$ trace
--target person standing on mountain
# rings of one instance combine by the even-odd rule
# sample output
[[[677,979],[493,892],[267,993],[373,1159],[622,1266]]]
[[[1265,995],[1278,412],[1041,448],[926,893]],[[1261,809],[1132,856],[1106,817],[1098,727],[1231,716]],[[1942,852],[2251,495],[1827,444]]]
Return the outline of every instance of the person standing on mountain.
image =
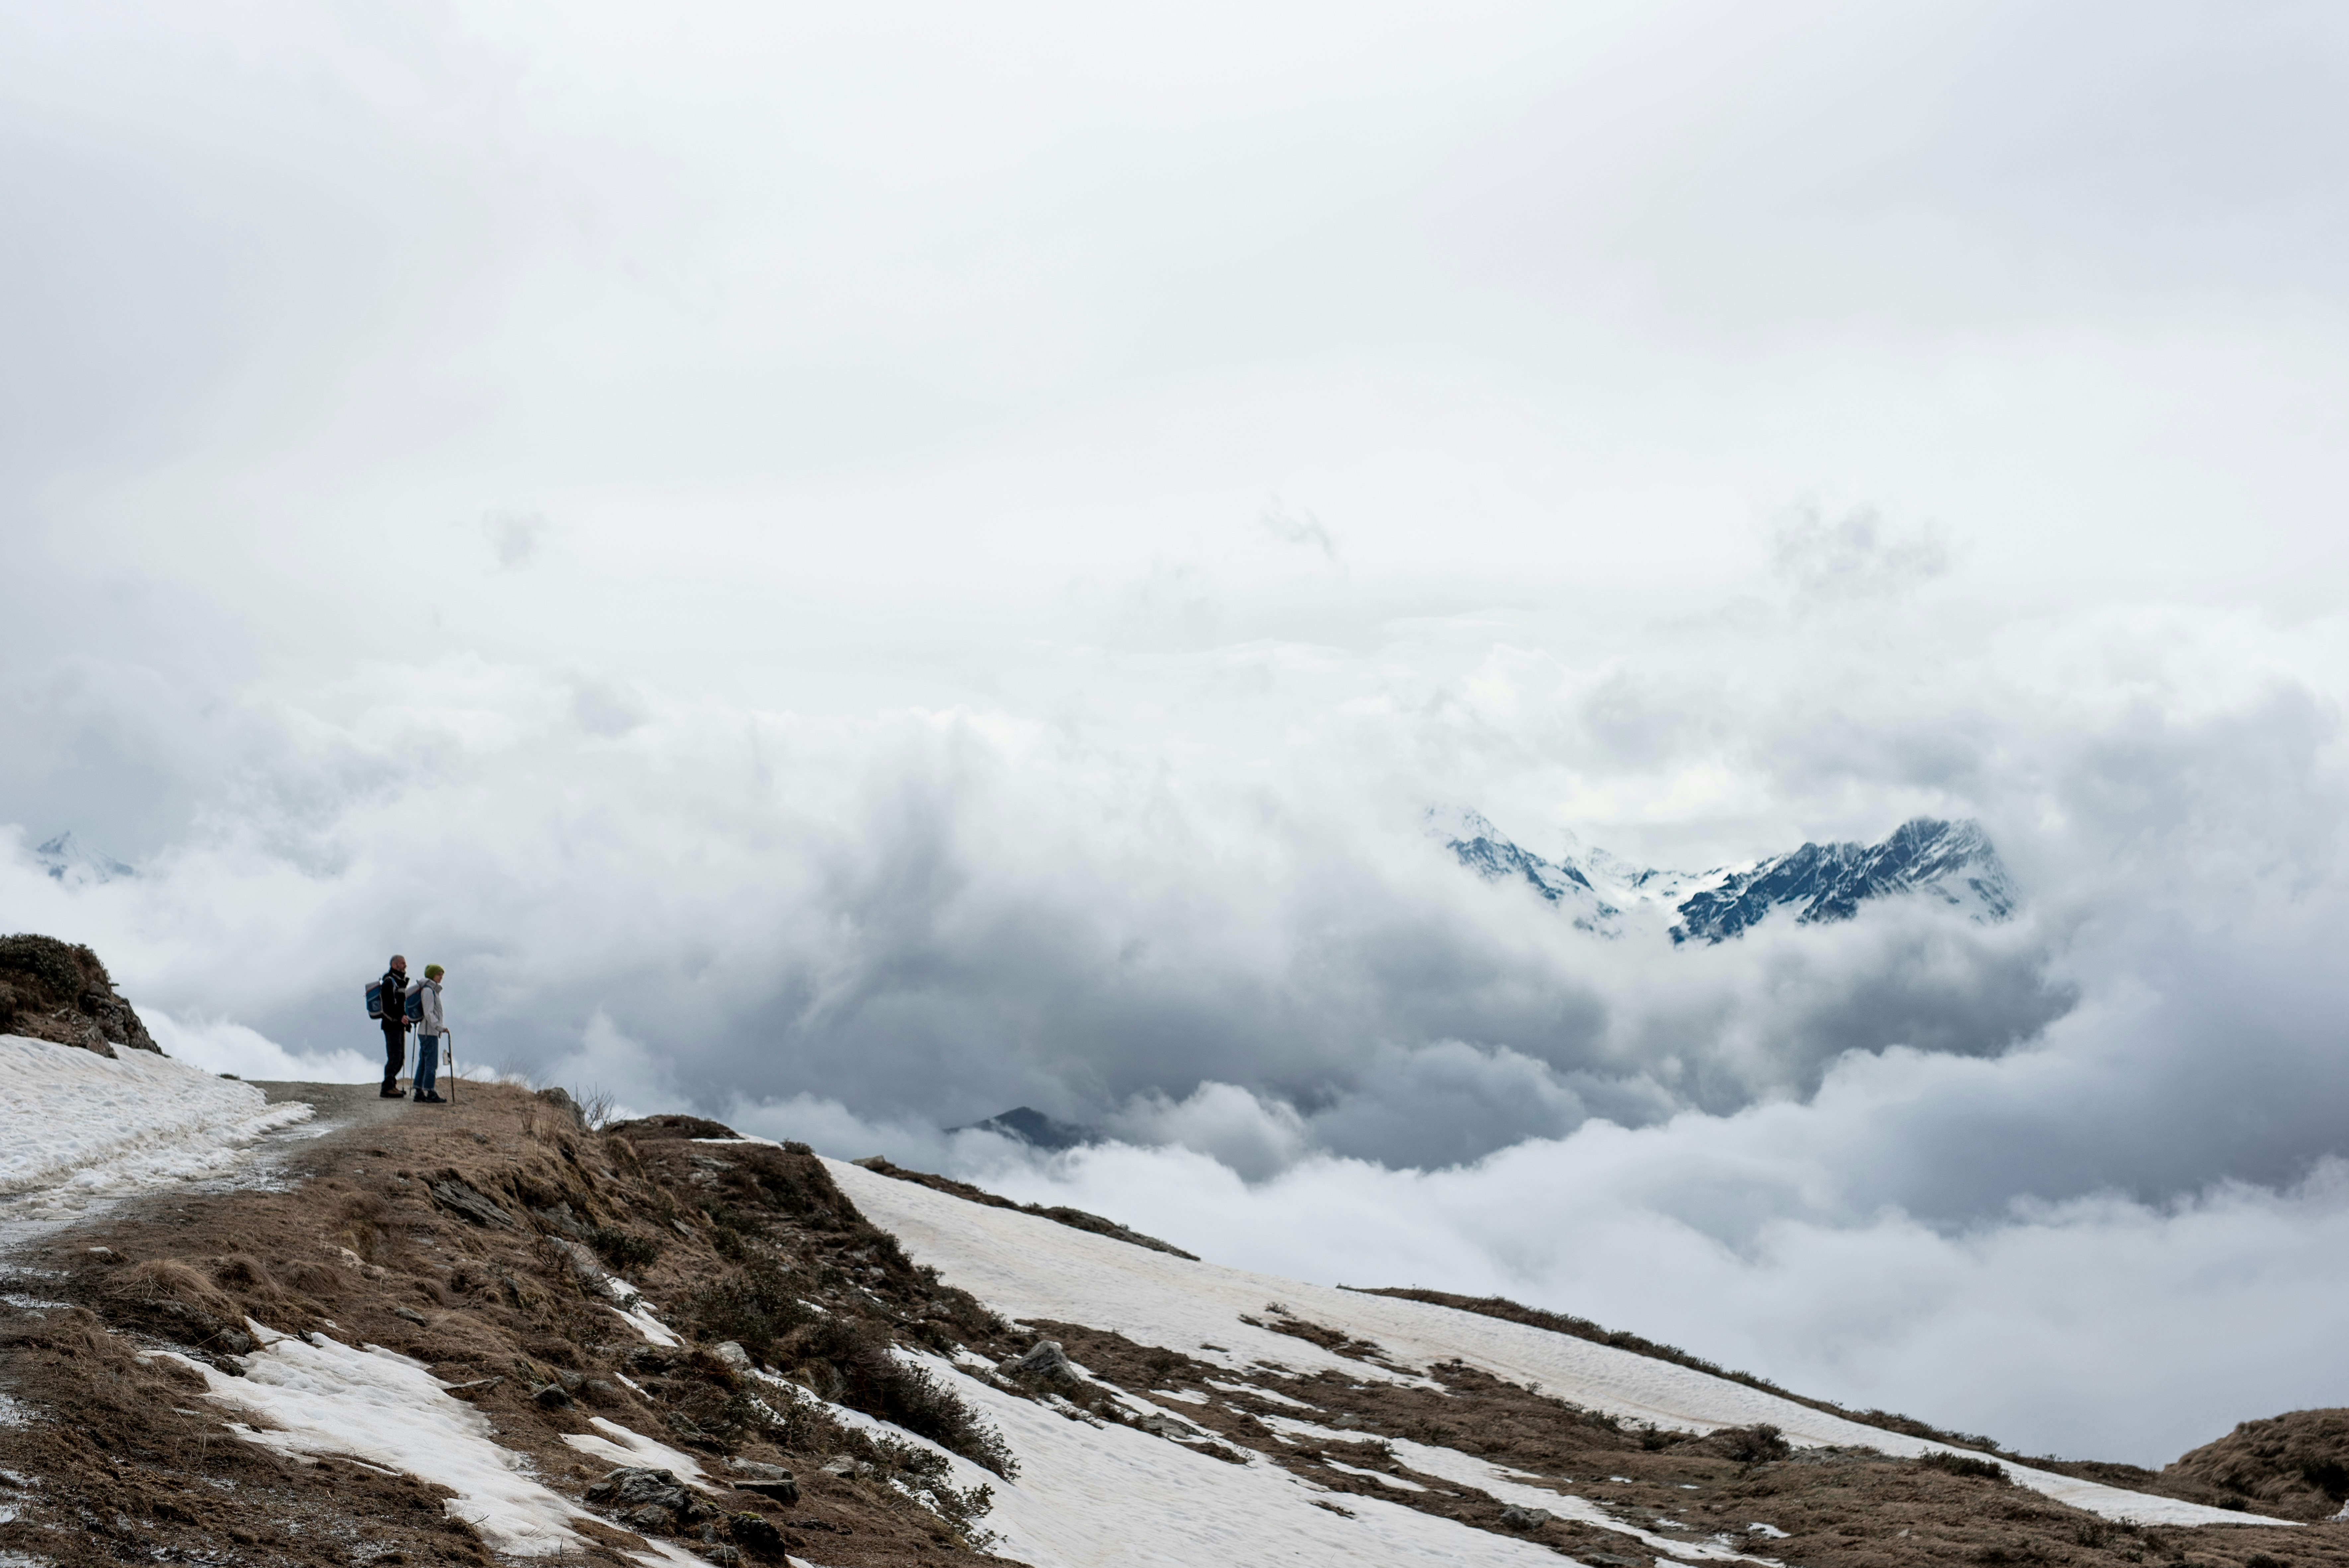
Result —
[[[440,1037],[444,1031],[441,989],[445,968],[438,964],[428,964],[417,990],[419,1010],[416,1068],[413,1076],[414,1101],[420,1103],[446,1103],[437,1092],[437,1076],[440,1054]]]
[[[381,1021],[385,1037],[386,1061],[385,1074],[379,1094],[379,1098],[404,1098],[398,1080],[405,1064],[406,1002],[408,988],[407,962],[403,955],[394,954],[381,981]]]

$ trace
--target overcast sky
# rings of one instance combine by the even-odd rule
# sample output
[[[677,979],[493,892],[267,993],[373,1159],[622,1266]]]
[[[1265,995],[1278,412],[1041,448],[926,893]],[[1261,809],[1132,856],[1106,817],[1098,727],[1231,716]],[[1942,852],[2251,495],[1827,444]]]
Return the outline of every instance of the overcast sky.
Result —
[[[459,1048],[485,1064],[1094,1206],[1217,1259],[1315,1278],[1500,1291],[1678,1342],[1804,1389],[2068,1453],[2160,1462],[2250,1417],[2349,1401],[2336,1306],[2349,1283],[2349,866],[2344,866],[2349,366],[2349,18],[2320,5],[622,7],[0,5],[0,924],[91,942],[176,1054],[250,1075],[366,1077],[376,1043],[357,998],[391,950],[446,964]],[[2023,895],[2002,927],[1901,907],[1693,952],[1578,934],[1523,889],[1479,882],[1424,832],[1429,807],[1475,808],[1540,853],[1575,835],[1647,863],[1699,869],[1940,816],[1980,819]],[[1113,1132],[1114,1146],[1051,1163],[942,1130],[1021,1103]],[[66,829],[140,872],[99,886],[51,881],[32,851]]]

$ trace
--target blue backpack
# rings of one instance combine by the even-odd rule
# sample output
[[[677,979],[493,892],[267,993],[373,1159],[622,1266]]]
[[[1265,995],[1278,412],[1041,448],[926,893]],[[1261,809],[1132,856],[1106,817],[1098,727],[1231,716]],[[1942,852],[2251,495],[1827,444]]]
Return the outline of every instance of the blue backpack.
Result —
[[[379,980],[368,984],[366,987],[367,1014],[370,1020],[381,1020],[383,1016],[382,995],[382,985]],[[404,1016],[409,1020],[420,1022],[422,1016],[420,989],[411,988],[405,998]]]

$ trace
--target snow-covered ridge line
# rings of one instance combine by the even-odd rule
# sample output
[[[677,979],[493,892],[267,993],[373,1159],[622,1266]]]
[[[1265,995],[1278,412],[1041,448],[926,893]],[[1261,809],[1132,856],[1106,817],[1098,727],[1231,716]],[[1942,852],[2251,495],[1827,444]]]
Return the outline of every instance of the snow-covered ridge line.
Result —
[[[1979,822],[1919,817],[1903,823],[1878,843],[1806,842],[1794,851],[1696,873],[1640,867],[1567,834],[1555,861],[1520,847],[1476,811],[1431,810],[1426,826],[1464,866],[1489,882],[1522,882],[1583,931],[1616,937],[1631,929],[1668,935],[1672,943],[1722,944],[1787,909],[1798,924],[1850,920],[1867,902],[1912,895],[1959,911],[1981,924],[2004,921],[2016,908],[2017,893],[1993,846]]]
[[[1870,1449],[1900,1458],[1965,1450],[1873,1428],[1694,1369],[1524,1325],[1399,1298],[1364,1295],[1146,1252],[1012,1211],[988,1208],[827,1159],[833,1179],[872,1222],[894,1233],[913,1255],[1008,1318],[1075,1322],[1223,1365],[1241,1376],[1259,1362],[1310,1373],[1333,1370],[1353,1379],[1396,1376],[1250,1321],[1270,1298],[1284,1302],[1296,1315],[1376,1343],[1398,1368],[1421,1367],[1456,1359],[1513,1384],[1535,1386],[1581,1407],[1630,1421],[1698,1433],[1768,1422],[1797,1446]],[[2196,1525],[2291,1522],[2123,1490],[2000,1460],[2014,1483],[2108,1519],[2147,1524]]]
[[[315,1108],[300,1101],[270,1105],[260,1090],[141,1050],[109,1058],[77,1047],[16,1036],[0,1036],[0,1197],[61,1187],[86,1194],[141,1187],[219,1172],[262,1133],[312,1118]]]

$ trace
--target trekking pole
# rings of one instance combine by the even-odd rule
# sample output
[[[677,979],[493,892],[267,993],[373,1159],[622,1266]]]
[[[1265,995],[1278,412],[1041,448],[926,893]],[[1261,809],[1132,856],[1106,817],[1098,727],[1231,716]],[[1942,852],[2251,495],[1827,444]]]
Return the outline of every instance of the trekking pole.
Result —
[[[449,1068],[450,1087],[450,1103],[453,1106],[456,1101],[455,1087],[456,1078],[453,1057],[453,1034],[444,1028],[442,1041],[446,1057],[445,1066]]]

